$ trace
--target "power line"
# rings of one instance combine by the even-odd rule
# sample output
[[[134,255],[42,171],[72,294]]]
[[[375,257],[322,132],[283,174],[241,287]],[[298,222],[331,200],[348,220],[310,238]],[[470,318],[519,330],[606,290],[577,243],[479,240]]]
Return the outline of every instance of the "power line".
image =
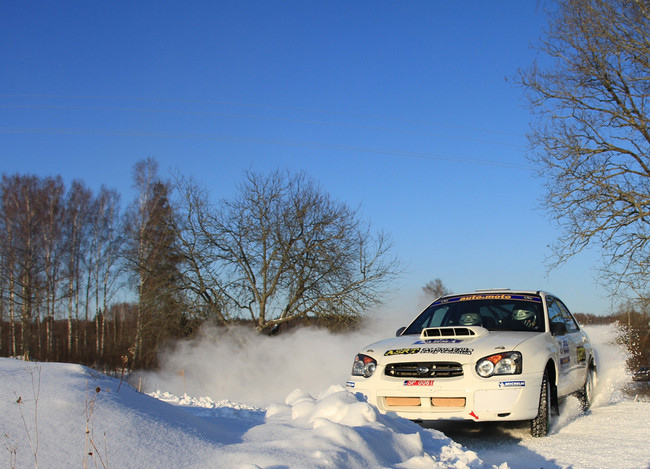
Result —
[[[83,135],[108,135],[134,137],[163,138],[197,140],[225,141],[260,144],[301,147],[376,154],[400,157],[450,161],[460,163],[530,171],[530,167],[526,165],[499,161],[440,154],[389,149],[317,142],[291,141],[265,139],[253,137],[247,137],[224,135],[196,134],[109,129],[56,128],[22,127],[0,127],[0,133],[27,134]]]
[[[112,96],[74,95],[27,94],[18,94],[14,95],[6,94],[0,94],[0,98],[26,98],[49,99],[79,99],[86,100],[90,99],[132,101],[157,102],[189,104],[222,105],[255,108],[281,110],[297,112],[306,112],[383,120],[430,126],[453,128],[467,131],[522,137],[522,135],[510,132],[500,131],[492,129],[483,129],[474,127],[460,126],[447,123],[425,121],[389,116],[347,112],[343,111],[283,106],[220,101],[179,99],[171,98],[147,97]]]
[[[203,111],[145,108],[90,106],[50,105],[9,105],[3,104],[0,108],[11,109],[57,109],[80,110],[127,112],[172,113],[190,115],[203,115],[219,117],[267,120],[279,121],[313,125],[331,126],[338,127],[353,128],[383,132],[399,133],[403,134],[450,139],[485,144],[508,146],[516,148],[523,149],[521,145],[506,142],[502,142],[471,138],[454,136],[409,130],[380,127],[325,121],[319,121],[273,116],[266,116],[222,113],[211,111]]]

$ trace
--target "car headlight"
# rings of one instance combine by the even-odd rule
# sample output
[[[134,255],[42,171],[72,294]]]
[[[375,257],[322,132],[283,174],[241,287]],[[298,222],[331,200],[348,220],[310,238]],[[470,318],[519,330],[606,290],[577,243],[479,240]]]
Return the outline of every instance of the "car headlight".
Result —
[[[352,375],[357,376],[362,376],[367,378],[373,375],[375,371],[377,366],[377,362],[372,358],[366,355],[358,354],[355,358],[352,370]]]
[[[476,371],[479,376],[486,378],[495,375],[502,375],[521,374],[522,370],[522,355],[518,352],[509,352],[492,355],[481,359],[476,363]]]

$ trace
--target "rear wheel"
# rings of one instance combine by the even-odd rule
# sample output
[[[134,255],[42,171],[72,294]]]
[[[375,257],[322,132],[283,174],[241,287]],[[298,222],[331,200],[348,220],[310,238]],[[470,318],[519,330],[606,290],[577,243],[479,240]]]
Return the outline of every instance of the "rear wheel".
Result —
[[[577,394],[580,404],[582,411],[585,412],[589,409],[593,399],[596,377],[596,372],[592,362],[589,366],[586,377],[584,386]]]
[[[531,420],[531,435],[534,437],[543,437],[547,435],[550,427],[551,413],[551,389],[546,372],[543,374],[537,417]]]

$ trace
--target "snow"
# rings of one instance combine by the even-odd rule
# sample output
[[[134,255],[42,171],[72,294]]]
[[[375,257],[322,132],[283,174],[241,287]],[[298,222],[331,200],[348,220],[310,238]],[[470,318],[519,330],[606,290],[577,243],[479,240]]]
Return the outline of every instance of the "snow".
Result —
[[[506,468],[650,468],[650,402],[640,395],[635,399],[622,391],[631,380],[624,368],[625,354],[609,343],[612,333],[609,327],[600,326],[587,329],[599,352],[598,392],[590,413],[580,414],[577,399],[569,398],[564,403],[548,437],[532,439],[526,425],[438,423],[427,429],[395,416],[381,414],[349,392],[336,379],[316,392],[303,390],[315,385],[310,375],[280,373],[281,382],[297,385],[281,399],[274,399],[262,406],[236,397],[234,388],[223,389],[212,396],[233,395],[220,400],[168,391],[160,374],[154,377],[160,384],[159,389],[143,394],[126,383],[78,365],[57,363],[32,363],[6,358],[0,359],[0,467],[28,468],[32,467],[207,468]],[[256,400],[278,391],[258,385]],[[343,339],[330,337],[333,347],[341,348]],[[313,343],[322,349],[324,343],[311,338]],[[188,354],[198,363],[200,355]],[[350,363],[346,363],[343,375],[347,374]]]

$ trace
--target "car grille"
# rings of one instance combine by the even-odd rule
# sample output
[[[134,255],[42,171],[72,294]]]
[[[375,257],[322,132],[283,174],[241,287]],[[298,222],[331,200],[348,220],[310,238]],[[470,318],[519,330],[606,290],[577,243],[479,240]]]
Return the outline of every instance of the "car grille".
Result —
[[[461,363],[451,362],[410,362],[406,363],[392,363],[385,366],[385,375],[393,377],[406,378],[437,378],[456,377],[463,376],[463,369]]]

